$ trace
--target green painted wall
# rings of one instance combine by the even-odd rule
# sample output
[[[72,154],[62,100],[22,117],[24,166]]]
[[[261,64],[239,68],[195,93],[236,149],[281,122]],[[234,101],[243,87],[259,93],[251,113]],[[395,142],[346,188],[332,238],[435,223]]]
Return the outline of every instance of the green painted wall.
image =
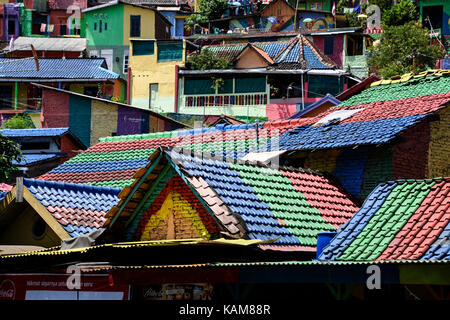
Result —
[[[113,6],[107,7],[101,9],[90,11],[84,13],[84,24],[87,42],[87,47],[106,46],[119,46],[123,45],[123,32],[124,10],[124,6],[121,4]],[[99,31],[99,26],[101,20],[102,22],[102,32]],[[94,24],[97,23],[97,29],[94,31]],[[104,30],[104,24],[107,23],[107,30]],[[101,18],[100,15],[104,15]]]
[[[86,119],[91,119],[91,99],[78,96],[71,95],[69,101],[69,126],[73,134],[77,137],[88,147],[90,146],[91,125],[91,121],[86,121]]]

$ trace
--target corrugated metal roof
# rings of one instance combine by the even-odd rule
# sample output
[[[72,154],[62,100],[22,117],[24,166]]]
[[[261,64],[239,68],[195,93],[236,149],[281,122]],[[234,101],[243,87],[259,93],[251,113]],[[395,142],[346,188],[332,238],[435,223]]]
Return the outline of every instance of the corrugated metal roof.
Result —
[[[31,50],[31,44],[38,51],[71,51],[80,52],[86,49],[86,38],[59,37],[29,37],[19,36],[14,42],[14,47],[13,51],[27,51]]]
[[[15,79],[19,78],[26,79],[114,79],[119,78],[119,75],[104,68],[105,59],[51,59],[39,58],[39,71],[37,68],[34,58],[25,58],[21,59],[13,58],[0,58],[0,79]]]
[[[46,153],[44,154],[23,154],[20,162],[13,161],[14,166],[15,165],[20,165],[18,166],[28,165],[39,162],[56,158],[62,157],[64,155],[60,153]]]
[[[0,130],[0,134],[6,137],[51,137],[60,136],[64,134],[69,131],[69,128],[38,128],[34,129],[4,129]]]

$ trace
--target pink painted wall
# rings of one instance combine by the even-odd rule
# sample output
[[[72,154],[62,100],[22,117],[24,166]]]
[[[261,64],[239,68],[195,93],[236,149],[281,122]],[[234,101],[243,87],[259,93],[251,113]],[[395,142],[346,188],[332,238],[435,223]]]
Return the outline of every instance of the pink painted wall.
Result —
[[[344,35],[334,35],[334,43],[333,54],[331,55],[326,55],[337,64],[339,68],[342,68],[343,58]],[[315,45],[319,48],[321,52],[324,52],[324,40],[325,36],[313,36],[313,41]]]
[[[266,115],[269,121],[278,120],[284,120],[297,112],[297,105],[295,104],[268,104],[266,108]]]

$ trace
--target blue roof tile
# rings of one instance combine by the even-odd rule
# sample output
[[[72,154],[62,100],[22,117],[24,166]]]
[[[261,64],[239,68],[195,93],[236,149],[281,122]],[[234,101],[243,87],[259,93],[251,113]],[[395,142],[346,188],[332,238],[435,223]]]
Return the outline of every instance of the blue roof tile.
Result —
[[[34,58],[17,59],[15,58],[0,58],[0,78],[17,79],[17,78],[36,79],[115,79],[119,77],[119,75],[103,67],[105,62],[104,59],[88,59],[84,58],[68,59],[53,59],[39,58],[39,70],[37,70]]]

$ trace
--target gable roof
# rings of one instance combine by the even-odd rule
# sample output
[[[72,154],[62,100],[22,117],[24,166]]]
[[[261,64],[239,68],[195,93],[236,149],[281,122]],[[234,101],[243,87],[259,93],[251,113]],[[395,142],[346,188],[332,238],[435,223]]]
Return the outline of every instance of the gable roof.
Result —
[[[323,105],[323,104],[328,102],[334,104],[335,106],[340,104],[341,102],[336,98],[331,95],[332,94],[327,93],[324,97],[317,101],[309,105],[303,110],[301,110],[290,117],[288,118],[291,119],[297,119]]]
[[[91,96],[75,92],[58,88],[37,83],[31,83],[35,86],[45,89],[61,92],[69,95],[81,97],[86,98],[92,100],[101,101],[105,103],[112,104],[128,108],[144,111],[153,116],[163,120],[171,123],[175,126],[179,128],[189,128],[191,127],[185,124],[172,118],[146,108],[141,107],[127,104],[123,103],[96,97]]]
[[[0,129],[0,134],[6,137],[8,137],[14,140],[22,140],[22,138],[29,138],[50,137],[58,137],[65,136],[69,137],[72,141],[82,149],[87,149],[83,142],[79,139],[72,133],[68,127],[64,127],[62,128],[44,128],[22,129]]]
[[[163,201],[158,199],[167,186],[170,177],[166,177],[161,173],[168,172],[167,165],[175,170],[173,174],[180,176],[186,188],[190,188],[220,227],[221,232],[234,237],[264,240],[275,240],[271,245],[264,245],[265,249],[292,251],[315,251],[317,232],[332,231],[347,221],[358,209],[357,205],[335,179],[318,172],[300,169],[267,167],[255,163],[251,164],[246,162],[232,163],[183,155],[174,151],[165,151],[159,149],[150,157],[150,161],[145,168],[136,173],[134,182],[119,195],[121,201],[107,213],[106,227],[126,234],[128,241],[140,239],[144,231],[142,220],[149,221],[150,217],[157,214],[159,206],[152,209],[154,204]],[[207,231],[216,230],[210,226]],[[198,205],[195,210],[199,212]]]
[[[316,46],[303,35],[298,35],[288,40],[258,42],[254,42],[247,44],[236,44],[214,45],[205,46],[201,49],[207,49],[215,53],[217,57],[224,58],[231,62],[237,59],[237,58],[247,46],[252,46],[255,50],[259,49],[259,53],[266,59],[270,58],[275,63],[269,68],[273,69],[290,70],[313,69],[337,69],[336,64],[319,50]]]
[[[106,3],[103,3],[99,5],[88,8],[82,10],[83,13],[94,11],[105,8],[121,4],[126,5],[128,5],[136,7],[153,11],[156,15],[160,17],[162,21],[168,25],[172,26],[172,23],[162,14],[157,10],[151,6],[148,6],[143,3],[134,3],[133,1],[115,0],[114,1],[110,1]]]
[[[85,9],[88,5],[88,1],[86,0],[47,0],[47,4],[50,9],[58,10],[59,9],[63,9],[64,10],[68,8],[73,5],[76,6],[81,9]]]
[[[245,52],[247,50],[251,50],[255,52],[260,56],[270,65],[272,65],[274,62],[270,56],[263,50],[256,46],[250,43],[248,43],[247,46],[245,46],[239,54],[234,60],[234,62],[238,62],[236,61],[239,60]]]
[[[401,180],[388,182],[380,185],[369,195],[362,207],[346,224],[339,229],[336,235],[324,249],[319,259],[325,261],[351,261],[394,260],[450,260],[450,246],[448,242],[450,234],[450,178],[436,178],[427,180]]]
[[[66,59],[38,58],[39,66],[38,71],[34,58],[0,58],[0,81],[12,81],[12,79],[29,79],[34,81],[51,80],[88,80],[92,79],[99,80],[118,79],[119,75],[106,69],[106,64],[104,59],[82,58],[71,59],[65,58]]]
[[[54,230],[57,229],[56,233],[63,239],[70,237],[74,237],[92,232],[100,228],[105,220],[105,214],[118,200],[117,196],[121,189],[58,182],[29,179],[24,178],[24,190],[23,194],[24,198],[36,211]],[[17,185],[10,191],[11,197],[6,196],[0,203],[0,208],[4,209],[8,206],[15,203],[15,196]]]
[[[134,173],[145,165],[147,159],[159,146],[168,147],[178,146],[197,152],[212,153],[215,157],[232,158],[241,158],[251,152],[260,151],[330,149],[392,142],[398,135],[447,106],[450,101],[450,73],[444,72],[387,85],[374,86],[345,101],[337,107],[315,117],[236,125],[219,125],[215,127],[159,133],[103,138],[100,142],[39,178],[41,179],[94,184],[121,187],[129,186],[132,182]],[[315,126],[319,121],[327,119],[328,123]],[[340,121],[335,120],[337,116],[346,118]]]
[[[12,138],[17,137],[57,137],[65,134],[69,132],[69,128],[66,127],[62,128],[44,128],[22,129],[0,129],[0,134],[4,136]]]

